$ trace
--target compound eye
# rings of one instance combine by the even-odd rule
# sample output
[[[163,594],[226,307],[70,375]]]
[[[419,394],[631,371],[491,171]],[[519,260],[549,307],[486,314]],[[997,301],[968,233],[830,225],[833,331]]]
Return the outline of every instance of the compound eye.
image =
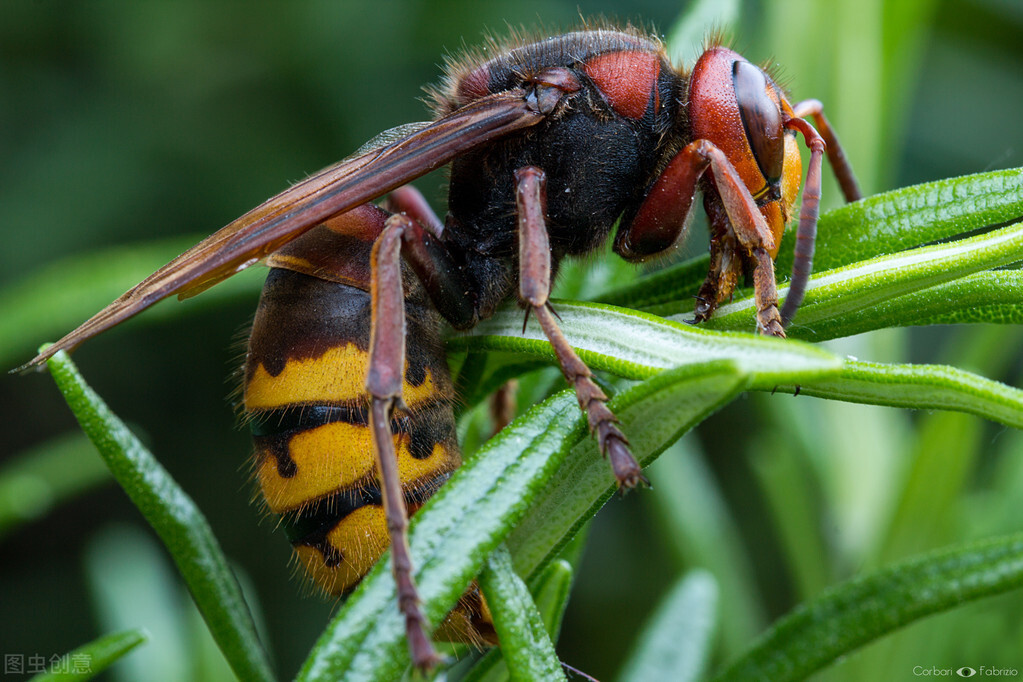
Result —
[[[776,100],[770,96],[775,93],[762,70],[751,63],[739,60],[733,64],[733,81],[738,106],[749,144],[759,168],[769,187],[777,187],[782,173],[784,157],[784,140],[782,118],[780,107]]]

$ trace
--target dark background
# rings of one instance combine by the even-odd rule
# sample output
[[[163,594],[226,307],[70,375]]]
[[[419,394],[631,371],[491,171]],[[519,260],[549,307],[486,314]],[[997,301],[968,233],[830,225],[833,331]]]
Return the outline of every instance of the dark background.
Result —
[[[604,14],[667,32],[685,4],[677,1],[440,1],[183,3],[5,1],[0,8],[0,291],[8,304],[18,282],[61,258],[106,246],[209,233],[294,181],[348,154],[380,130],[427,117],[419,86],[437,80],[443,56],[509,25],[572,27],[581,16]],[[918,36],[918,48],[904,55],[856,43],[855,26],[810,2],[743,2],[734,44],[756,62],[776,56],[795,99],[823,99],[868,193],[941,177],[1023,165],[1023,128],[1018,123],[1023,94],[1023,8],[1009,0],[954,0],[922,4],[920,19],[906,30]],[[285,678],[294,672],[333,609],[292,578],[287,544],[251,503],[246,464],[249,436],[238,427],[230,393],[239,350],[232,341],[251,317],[255,296],[214,305],[195,304],[184,318],[132,322],[87,344],[75,357],[86,377],[117,413],[137,427],[155,453],[206,513],[219,540],[255,586],[273,653]],[[0,652],[51,654],[68,650],[102,633],[89,598],[82,558],[97,532],[113,523],[143,524],[123,493],[109,485],[63,505],[39,521],[22,526],[0,543]],[[599,515],[559,648],[562,659],[602,679],[614,672],[638,626],[676,571],[652,534],[640,494],[610,505]],[[7,458],[77,427],[47,376],[0,376],[0,457]],[[731,425],[749,418],[742,404],[723,411],[698,431],[724,487],[733,493],[738,516],[758,516],[744,496],[749,476],[741,453],[750,445]],[[790,608],[788,588],[769,573],[758,575],[772,616]],[[26,360],[45,338],[24,338],[6,360],[9,367]],[[441,177],[421,184],[442,205]],[[862,13],[894,11],[891,5],[862,3]],[[936,351],[925,343],[912,356],[930,359]],[[827,185],[827,203],[836,205],[834,185]]]

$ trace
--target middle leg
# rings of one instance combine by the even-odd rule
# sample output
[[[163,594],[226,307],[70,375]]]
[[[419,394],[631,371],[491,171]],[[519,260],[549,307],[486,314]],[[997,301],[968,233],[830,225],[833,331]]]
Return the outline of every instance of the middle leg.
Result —
[[[708,274],[697,295],[694,323],[699,323],[709,319],[720,303],[731,297],[743,272],[743,263],[736,239],[724,208],[717,194],[707,190],[704,194],[704,206],[710,225],[710,265]]]
[[[548,302],[551,268],[549,239],[546,228],[545,207],[545,176],[539,168],[526,167],[516,171],[516,203],[518,219],[520,287],[520,298],[536,317],[553,348],[566,379],[574,386],[580,407],[587,415],[591,432],[596,433],[600,450],[609,460],[620,488],[628,489],[647,482],[638,463],[629,449],[627,440],[616,424],[617,420],[606,404],[607,396],[593,380],[591,371],[575,352],[560,329]]]

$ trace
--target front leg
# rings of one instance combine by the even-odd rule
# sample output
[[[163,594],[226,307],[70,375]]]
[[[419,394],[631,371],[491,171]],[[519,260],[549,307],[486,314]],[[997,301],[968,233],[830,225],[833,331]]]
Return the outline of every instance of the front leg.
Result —
[[[823,104],[817,100],[805,100],[794,105],[793,110],[794,117],[800,119],[812,117],[816,123],[816,127],[825,144],[828,159],[846,201],[851,202],[861,199],[862,195],[858,182],[836,134],[829,121],[823,112]]]
[[[745,258],[752,264],[757,305],[757,327],[762,334],[785,337],[778,306],[773,261],[769,254],[776,250],[774,236],[750,192],[725,154],[710,141],[702,139],[691,142],[676,154],[654,184],[630,224],[619,232],[615,241],[615,251],[628,260],[642,260],[664,252],[673,246],[684,230],[698,182],[707,170],[711,171],[711,188],[718,196],[729,226],[727,234],[733,236],[736,243],[734,249],[725,239],[720,246],[718,271],[712,270],[709,276],[721,275],[718,285],[708,284],[707,296],[714,295],[714,303],[730,296],[734,287],[730,278],[734,264],[724,262],[734,250],[736,259]]]
[[[566,379],[574,386],[581,409],[586,413],[591,431],[597,434],[599,449],[609,459],[620,488],[629,489],[646,480],[638,463],[628,448],[627,440],[616,425],[617,419],[606,405],[607,397],[592,378],[592,373],[571,347],[556,321],[548,303],[551,270],[550,249],[546,225],[545,176],[539,168],[525,167],[515,172],[519,241],[520,299],[536,317],[553,348]]]

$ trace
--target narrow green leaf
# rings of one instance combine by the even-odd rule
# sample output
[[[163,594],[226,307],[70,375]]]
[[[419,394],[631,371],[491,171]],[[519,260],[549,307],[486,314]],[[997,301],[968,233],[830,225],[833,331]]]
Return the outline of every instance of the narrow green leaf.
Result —
[[[669,57],[674,65],[690,64],[697,58],[704,48],[705,41],[710,32],[729,30],[739,17],[739,2],[735,0],[696,0],[688,5],[668,34],[666,42],[668,46]]]
[[[612,289],[595,298],[596,302],[666,315],[673,314],[691,307],[689,300],[695,295],[708,273],[710,261],[709,256],[705,255],[666,267],[644,276],[633,282]]]
[[[458,370],[454,373],[456,390],[460,396],[464,396],[468,405],[475,405],[482,397],[469,401],[468,396],[476,396],[479,391],[479,385],[487,368],[488,358],[484,353],[467,352],[464,356]]]
[[[813,470],[807,467],[807,459],[792,444],[781,441],[778,433],[772,430],[758,436],[758,445],[751,459],[751,469],[755,476],[779,544],[787,560],[787,570],[791,577],[796,598],[803,599],[818,593],[828,584],[831,566],[828,543],[819,528],[828,525],[821,522],[817,483],[813,477]],[[821,447],[822,451],[830,453],[835,451]]]
[[[619,682],[695,682],[702,679],[710,657],[717,617],[718,588],[712,574],[697,569],[680,578],[662,600],[656,611],[649,619],[636,639],[633,649],[619,676]]]
[[[646,472],[654,487],[643,499],[650,507],[649,520],[660,529],[659,535],[672,550],[679,571],[689,567],[699,567],[710,571],[719,585],[719,605],[722,654],[736,655],[745,649],[751,639],[763,629],[767,621],[764,613],[749,556],[742,550],[744,542],[719,482],[709,468],[696,440],[692,438],[683,438],[668,449]]]
[[[755,385],[769,388],[775,384],[823,375],[836,370],[842,364],[839,359],[823,350],[806,344],[742,333],[714,332],[640,312],[621,309],[609,305],[560,301],[553,303],[566,336],[589,367],[607,371],[625,378],[644,379],[668,368],[726,360],[734,363],[739,370],[752,376]],[[454,347],[521,352],[553,359],[553,350],[539,326],[532,319],[523,334],[521,312],[505,308],[476,327],[473,334],[451,338],[448,343]]]
[[[1015,589],[1023,585],[1023,534],[1016,534],[925,555],[858,578],[828,590],[818,598],[800,605],[777,623],[743,656],[718,675],[716,681],[770,680],[777,682],[803,679],[863,645],[923,617],[952,609],[966,602]]]
[[[550,366],[540,360],[529,360],[525,361],[520,357],[497,353],[478,353],[489,358],[486,368],[486,375],[478,381],[473,392],[465,394],[463,400],[470,405],[474,405],[482,401],[507,382],[514,379],[518,380],[525,375],[534,370]]]
[[[871,363],[848,360],[841,372],[831,376],[809,380],[800,386],[800,393],[834,400],[917,409],[939,409],[970,413],[1015,428],[1023,428],[1023,391],[951,366]],[[777,391],[794,392],[795,386],[779,386]]]
[[[977,230],[1018,220],[1023,214],[1023,167],[940,180],[885,192],[829,211],[820,221],[814,268],[821,271],[840,267],[886,254],[891,254],[924,244],[942,241]],[[790,272],[795,234],[786,234],[779,251],[778,272]]]
[[[479,577],[479,583],[492,613],[494,624],[501,642],[501,651],[512,680],[526,682],[537,680],[565,680],[565,676],[540,614],[535,605],[525,584],[513,569],[510,555],[505,547],[500,547],[492,553]]]
[[[571,564],[563,559],[557,559],[550,563],[534,582],[531,592],[534,601],[542,616],[545,629],[550,635],[553,641],[557,642],[572,585],[574,571]]]
[[[142,630],[134,629],[108,634],[96,639],[66,654],[57,665],[50,665],[49,671],[32,677],[30,682],[46,682],[83,681],[91,679],[102,672],[137,646],[147,641],[147,634]]]
[[[817,341],[862,333],[890,326],[979,323],[1002,324],[1023,324],[1023,270],[997,270],[976,273],[919,291],[885,300],[877,304],[843,314],[840,318],[820,320],[808,327],[798,326],[791,330],[794,337]]]
[[[728,358],[752,376],[751,388],[794,392],[796,385],[808,395],[861,403],[920,409],[944,409],[968,412],[1009,426],[1021,426],[1021,392],[1015,389],[956,368],[927,365],[887,365],[846,361],[845,369],[836,372],[838,360],[819,349],[795,343],[732,333],[714,333],[637,312],[597,305],[560,303],[558,307],[567,336],[589,365],[633,380],[647,377],[666,367]],[[542,333],[528,327],[523,336],[511,313],[496,314],[492,322],[480,324],[480,336],[468,336],[452,342],[476,348],[510,350],[551,358],[550,344],[540,338]]]
[[[552,288],[551,297],[556,298],[590,300],[599,293],[607,290],[613,286],[619,286],[636,279],[640,272],[635,265],[615,256],[613,252],[613,240],[608,240],[604,247],[585,259],[566,259],[559,268],[558,276]]]
[[[80,424],[122,487],[160,537],[175,561],[213,636],[237,675],[243,680],[273,680],[274,676],[237,583],[207,522],[194,503],[159,463],[84,381],[65,353],[59,353],[47,363],[54,379]]]
[[[689,429],[732,399],[747,386],[749,379],[726,360],[702,365],[684,366],[660,374],[616,396],[610,405],[620,420],[623,432],[627,434],[634,454],[644,468]],[[578,443],[551,479],[547,487],[532,502],[527,514],[517,525],[507,542],[514,558],[516,569],[521,575],[535,576],[554,558],[590,517],[618,491],[608,463],[597,452],[595,443],[587,439]]]
[[[463,677],[459,678],[461,682],[507,682],[510,678],[507,666],[503,658],[500,648],[493,648],[480,658]]]
[[[184,614],[189,605],[185,602],[176,572],[159,541],[149,529],[134,525],[115,523],[92,532],[83,554],[84,576],[96,622],[102,631],[116,631],[134,627],[144,627],[150,639],[144,655],[130,657],[118,666],[119,677],[130,680],[144,679],[148,682],[177,682],[190,676],[192,669],[190,646],[184,627]]]
[[[550,634],[550,638],[556,642],[559,634],[562,620],[572,584],[573,572],[571,564],[567,561],[559,559],[551,562],[531,587],[533,601],[540,612],[545,630]],[[461,682],[503,682],[509,679],[509,673],[500,648],[494,648],[474,664]]]
[[[84,552],[85,575],[96,621],[104,632],[142,626],[148,632],[150,641],[144,656],[131,657],[119,663],[117,672],[120,679],[153,682],[177,682],[190,679],[230,680],[235,677],[198,610],[186,592],[166,552],[152,532],[138,524],[113,523],[91,534]],[[245,591],[251,603],[252,591]]]
[[[94,448],[84,435],[77,434],[57,437],[6,462],[0,472],[0,539],[16,525],[41,517],[64,501],[112,479],[102,461],[93,456]]]
[[[881,256],[851,265],[819,273],[812,277],[803,303],[790,330],[791,335],[803,335],[813,339],[816,325],[831,320],[837,327],[831,335],[847,335],[840,323],[843,317],[877,305],[896,297],[919,291],[984,270],[1015,262],[1023,258],[1023,222],[989,232],[953,242],[921,247],[892,255]],[[721,306],[706,324],[709,328],[737,329],[752,328],[755,302],[751,297]],[[877,326],[900,326],[904,322],[898,318],[877,320]],[[783,300],[789,289],[781,288],[778,297]]]
[[[901,486],[901,495],[893,512],[884,546],[880,546],[880,561],[903,557],[960,539],[964,523],[960,515],[963,506],[967,506],[977,474],[978,462],[985,454],[987,438],[980,437],[986,430],[982,422],[968,415],[942,412],[927,415],[920,420],[917,436],[906,454],[912,460]]]
[[[1002,460],[1015,460],[1017,450],[1009,449],[993,456],[988,430],[983,422],[968,415],[934,411],[917,419],[914,439],[905,450],[909,459],[900,482],[898,502],[891,514],[884,538],[877,551],[878,561],[887,562],[959,540],[965,528],[959,513],[965,508],[974,508],[978,472],[986,468],[981,462],[987,461],[993,467],[1006,466]],[[942,348],[942,357],[957,364],[974,368],[987,374],[1004,375],[1017,358],[1017,354],[1003,352],[1005,348],[1018,348],[1023,338],[1023,327],[1007,330],[990,326],[957,329]],[[1007,501],[1017,498],[1012,492],[994,490],[1001,478],[994,475],[979,486],[984,494],[999,498],[1008,492]],[[989,536],[1012,529],[981,526]]]

